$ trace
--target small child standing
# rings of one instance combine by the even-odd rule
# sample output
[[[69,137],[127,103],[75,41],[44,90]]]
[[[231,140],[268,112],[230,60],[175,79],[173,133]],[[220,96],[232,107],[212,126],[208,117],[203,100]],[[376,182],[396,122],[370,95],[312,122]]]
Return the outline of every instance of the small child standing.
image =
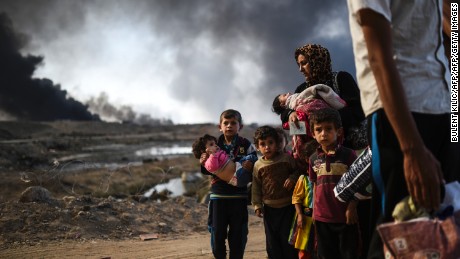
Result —
[[[292,204],[294,204],[296,212],[294,219],[293,219],[289,236],[289,244],[293,245],[298,251],[298,259],[308,259],[313,258],[312,256],[314,252],[314,232],[312,216],[313,198],[313,188],[310,181],[308,180],[308,176],[304,175],[308,169],[308,165],[305,160],[295,159],[297,169],[301,174],[296,183],[292,197]],[[291,153],[285,149],[288,142],[286,134],[282,128],[276,128],[277,131],[281,139],[280,151],[291,155]]]
[[[251,154],[243,157],[237,162],[232,161],[227,153],[221,149],[217,144],[217,138],[206,133],[204,136],[197,139],[192,146],[192,152],[197,159],[200,159],[203,153],[209,154],[209,156],[204,163],[204,167],[211,173],[230,184],[239,187],[244,187],[248,185],[248,183],[252,181],[252,171],[247,170],[241,165],[246,161],[251,161],[253,165],[258,159],[257,155]]]
[[[313,220],[313,187],[307,175],[301,175],[296,184],[292,198],[292,204],[294,204],[296,211],[295,217],[292,223],[290,235],[289,239],[289,243],[295,247],[298,251],[298,259],[309,259],[314,258],[315,246],[315,238]]]
[[[266,239],[266,249],[269,258],[297,258],[297,252],[288,242],[291,223],[295,213],[295,209],[291,202],[293,189],[294,185],[298,178],[299,174],[295,162],[291,156],[286,153],[281,151],[281,140],[276,129],[269,126],[262,126],[257,129],[254,136],[254,143],[259,151],[262,153],[262,157],[255,163],[253,172],[252,193],[252,201],[257,217],[263,217]]]
[[[311,131],[313,136],[319,144],[319,146],[314,154],[309,158],[309,176],[311,181],[314,185],[314,197],[313,216],[317,237],[317,246],[319,258],[333,259],[338,258],[359,258],[359,252],[360,236],[359,234],[357,210],[356,211],[357,201],[351,201],[347,203],[340,202],[335,196],[333,190],[343,174],[345,173],[356,158],[355,151],[342,146],[338,144],[337,139],[343,134],[343,130],[340,116],[337,110],[330,108],[326,108],[316,111],[311,114],[309,119]]]
[[[215,258],[226,258],[226,239],[228,240],[229,254],[229,258],[243,258],[248,234],[248,212],[247,208],[248,198],[248,191],[246,186],[240,187],[234,186],[229,184],[207,170],[204,166],[209,154],[203,153],[200,159],[202,173],[208,175],[212,176],[208,216],[208,226],[211,236],[211,246],[213,254]],[[217,145],[228,154],[231,160],[238,162],[244,157],[251,154],[257,156],[256,150],[249,140],[238,135],[239,132],[243,126],[241,113],[233,109],[229,109],[222,112],[220,116],[219,128],[222,133],[218,138]],[[249,161],[246,161],[241,164],[247,171],[252,171],[253,164]]]

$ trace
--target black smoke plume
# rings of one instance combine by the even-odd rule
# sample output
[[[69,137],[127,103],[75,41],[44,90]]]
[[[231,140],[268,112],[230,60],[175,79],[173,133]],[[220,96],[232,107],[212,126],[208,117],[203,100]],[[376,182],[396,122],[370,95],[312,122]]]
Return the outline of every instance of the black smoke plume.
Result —
[[[33,74],[38,65],[42,63],[43,57],[31,55],[24,56],[19,52],[25,45],[27,40],[26,36],[15,31],[11,20],[6,13],[0,13],[0,110],[13,117],[20,120],[46,121],[61,120],[99,120],[99,116],[90,113],[87,106],[76,100],[68,96],[67,92],[61,89],[59,84],[55,85],[50,79],[43,79],[33,78]]]
[[[140,125],[149,125],[153,126],[162,125],[171,125],[173,124],[172,120],[168,119],[159,119],[153,118],[148,114],[136,113],[131,107],[127,105],[123,105],[120,107],[116,107],[109,102],[109,98],[107,93],[103,92],[97,97],[91,97],[86,103],[91,111],[100,115],[101,118],[106,121],[111,121],[125,123],[132,123]]]
[[[160,89],[165,93],[164,99],[176,103],[186,103],[188,107],[194,107],[200,120],[214,121],[224,109],[235,108],[244,114],[245,121],[278,120],[277,116],[270,111],[274,95],[292,90],[306,79],[301,74],[294,59],[294,49],[308,43],[321,44],[330,50],[334,69],[355,73],[354,59],[349,30],[347,5],[345,1],[324,0],[320,1],[290,0],[277,1],[257,0],[153,0],[124,0],[102,1],[87,0],[75,1],[47,0],[0,0],[0,9],[9,14],[19,29],[34,38],[26,47],[32,53],[43,53],[48,59],[50,51],[55,52],[53,66],[58,62],[71,67],[74,61],[66,58],[67,51],[78,62],[91,60],[93,52],[101,64],[111,64],[110,56],[98,55],[113,43],[113,47],[122,46],[126,52],[110,53],[116,57],[131,53],[127,50],[130,46],[140,56],[132,61],[143,62],[143,75],[150,73],[152,78],[159,78],[167,73],[168,82],[161,85],[151,84],[150,93]],[[163,109],[153,101],[148,105],[159,112]],[[167,112],[167,117],[176,116],[184,120],[181,113]],[[119,69],[131,69],[125,64],[112,64]],[[90,108],[90,112],[97,112],[103,120],[106,115]],[[69,75],[75,75],[80,71],[68,69]],[[125,33],[133,38],[117,38]],[[64,79],[60,79],[64,89],[68,89]],[[135,39],[139,45],[131,43],[130,39]],[[145,32],[144,38],[137,36]],[[138,71],[132,70],[134,77]],[[163,58],[168,60],[165,64]]]

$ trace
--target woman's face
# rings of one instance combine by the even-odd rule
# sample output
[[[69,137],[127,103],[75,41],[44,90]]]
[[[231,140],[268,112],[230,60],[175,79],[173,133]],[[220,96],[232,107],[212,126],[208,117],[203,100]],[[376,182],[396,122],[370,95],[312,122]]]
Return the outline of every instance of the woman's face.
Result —
[[[307,59],[304,55],[300,54],[297,58],[297,63],[299,67],[300,72],[304,75],[306,80],[308,80],[310,77],[311,79],[311,69],[310,64],[309,64]]]

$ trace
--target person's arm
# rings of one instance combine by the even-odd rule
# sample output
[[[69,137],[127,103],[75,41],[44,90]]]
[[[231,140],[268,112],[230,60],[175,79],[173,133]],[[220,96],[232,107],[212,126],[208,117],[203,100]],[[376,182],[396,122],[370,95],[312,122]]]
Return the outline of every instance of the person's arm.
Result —
[[[297,128],[299,128],[298,120],[299,121],[297,114],[294,110],[289,109],[285,109],[287,110],[281,114],[281,119],[283,124],[287,122],[294,122]],[[307,87],[307,83],[304,82],[298,86],[297,87],[295,91],[295,93],[300,93],[306,89]]]
[[[210,154],[209,156],[205,162],[204,161],[204,166],[207,171],[212,173],[218,171],[223,164],[221,160],[220,155],[223,153],[225,156],[225,152],[220,152],[222,153]]]
[[[262,185],[260,180],[258,177],[258,172],[257,168],[253,168],[253,177],[251,189],[251,202],[258,217],[263,217],[263,211],[262,192]]]
[[[302,229],[306,221],[304,219],[303,206],[303,202],[305,198],[305,189],[303,180],[305,176],[300,176],[295,186],[292,197],[292,204],[294,204],[296,210],[297,216],[297,226]]]
[[[358,223],[358,218],[357,209],[358,201],[354,200],[353,200],[349,202],[349,203],[346,210],[346,224],[351,225],[349,224],[354,224]]]
[[[289,121],[289,118],[292,112],[294,112],[294,110],[287,108],[286,107],[280,115],[280,117],[282,124],[283,124]]]
[[[200,163],[201,173],[204,175],[214,175],[208,171],[204,165],[209,156],[209,154],[205,153],[203,153],[200,158]]]
[[[297,228],[304,228],[304,227],[306,224],[306,216],[304,215],[302,210],[303,210],[302,204],[298,203],[297,203],[294,205],[296,210],[297,216]]]
[[[386,114],[399,142],[404,159],[404,172],[409,193],[416,202],[427,209],[436,209],[440,203],[440,186],[442,179],[442,174],[440,164],[424,144],[409,109],[399,73],[392,57],[393,56],[391,26],[389,22],[381,15],[369,9],[363,9],[358,12],[358,15],[366,43],[368,51],[370,65],[376,80],[381,100]]]
[[[252,172],[255,161],[257,161],[257,150],[254,145],[255,144],[251,144],[246,138],[246,141],[250,144],[245,148],[246,152],[246,157],[251,155],[254,161],[251,161],[251,159],[247,160],[242,163],[242,167],[246,170],[250,172]]]
[[[289,162],[291,170],[291,174],[289,176],[285,181],[283,185],[283,187],[287,189],[287,190],[291,190],[294,186],[295,187],[301,174],[297,167],[295,159],[291,156],[287,156],[287,158]]]

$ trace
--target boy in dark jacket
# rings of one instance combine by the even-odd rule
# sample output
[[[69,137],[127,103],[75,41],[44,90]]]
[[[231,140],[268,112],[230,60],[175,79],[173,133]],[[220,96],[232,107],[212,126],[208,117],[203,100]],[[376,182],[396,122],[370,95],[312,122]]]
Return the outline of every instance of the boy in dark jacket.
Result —
[[[211,184],[211,192],[209,205],[208,228],[211,234],[211,245],[214,257],[219,259],[226,258],[226,250],[225,239],[228,239],[230,258],[243,258],[248,234],[248,214],[247,207],[248,191],[246,186],[242,187],[233,186],[215,176],[209,172],[202,166],[200,171],[204,174],[213,176]],[[218,139],[217,145],[228,154],[230,158],[235,162],[246,156],[251,154],[257,156],[256,150],[249,140],[238,135],[238,133],[243,127],[241,114],[237,110],[230,109],[222,112],[220,119],[219,128],[222,133]],[[247,171],[252,171],[253,164],[249,161],[246,161],[241,164]],[[205,152],[199,162],[203,164],[207,157]]]

